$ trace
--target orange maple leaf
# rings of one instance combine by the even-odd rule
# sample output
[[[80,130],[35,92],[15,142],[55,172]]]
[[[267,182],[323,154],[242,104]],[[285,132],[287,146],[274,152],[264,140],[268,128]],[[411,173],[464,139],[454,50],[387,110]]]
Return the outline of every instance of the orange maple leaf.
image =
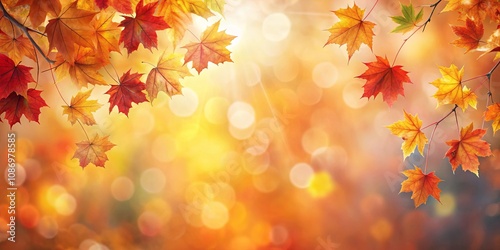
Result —
[[[379,93],[383,93],[383,99],[390,107],[397,98],[398,94],[404,96],[403,82],[411,83],[406,71],[402,70],[402,66],[397,65],[395,66],[390,66],[388,60],[376,55],[377,61],[374,62],[364,63],[368,68],[362,75],[357,76],[357,78],[361,78],[366,80],[366,84],[363,86],[364,90],[363,97],[369,98],[372,96],[376,97]]]
[[[484,115],[486,121],[490,121],[493,120],[492,126],[494,134],[497,130],[500,130],[500,105],[499,103],[495,103],[495,104],[490,105]]]
[[[72,97],[71,102],[69,106],[65,105],[63,107],[63,114],[68,114],[68,120],[73,124],[78,120],[87,125],[93,125],[97,123],[91,113],[99,109],[102,105],[97,102],[97,100],[87,100],[90,96],[92,90],[88,90],[83,92],[78,92],[76,96]]]
[[[218,31],[219,27],[220,21],[218,21],[210,26],[204,31],[200,42],[188,44],[182,47],[188,50],[186,54],[184,59],[186,63],[190,61],[193,62],[193,67],[200,73],[204,69],[208,67],[208,62],[211,62],[217,64],[225,62],[232,62],[230,55],[231,52],[226,48],[236,36],[226,34],[224,31]]]
[[[97,50],[97,54],[101,58],[103,62],[109,62],[109,52],[113,51],[120,52],[119,44],[120,30],[117,23],[112,21],[114,17],[114,12],[105,11],[101,11],[97,18],[93,20],[91,24],[94,30],[95,42],[96,42],[95,46]]]
[[[45,21],[47,14],[49,13],[54,17],[58,15],[61,10],[61,4],[59,0],[42,0],[44,1],[36,0],[21,0],[17,2],[16,6],[24,5],[28,5],[30,9],[29,15],[31,23],[35,28]]]
[[[450,0],[442,11],[443,12],[453,11],[457,11],[460,15],[459,19],[462,20],[469,18],[475,22],[482,22],[485,18],[485,17],[488,12],[488,10],[498,4],[497,0],[492,1],[490,0],[466,0],[468,1],[460,0]]]
[[[350,59],[356,50],[359,50],[362,43],[366,44],[372,50],[372,39],[374,35],[373,30],[375,23],[367,21],[363,18],[364,14],[364,10],[361,10],[355,3],[352,8],[348,6],[346,9],[341,9],[332,12],[341,20],[336,23],[328,30],[331,34],[326,42],[325,46],[333,43],[341,45],[346,44],[348,53],[348,58]]]
[[[74,154],[73,158],[78,158],[80,165],[82,168],[86,167],[89,163],[93,163],[96,167],[104,167],[105,162],[109,159],[105,153],[115,146],[115,144],[111,143],[108,139],[109,136],[105,136],[101,138],[97,133],[92,140],[88,140],[76,143],[77,147],[78,147]]]
[[[452,167],[454,173],[459,165],[461,165],[463,170],[465,171],[469,170],[479,176],[478,172],[478,168],[479,164],[478,156],[484,157],[492,155],[490,144],[480,139],[486,134],[486,130],[480,129],[473,130],[473,122],[467,127],[461,129],[460,140],[451,140],[446,142],[451,148],[447,152],[445,156],[448,157]]]
[[[95,52],[92,48],[84,47],[79,46],[76,51],[73,52],[73,61],[67,60],[64,59],[63,55],[59,54],[56,59],[56,68],[55,72],[58,79],[62,79],[69,74],[71,78],[73,83],[79,87],[87,87],[88,83],[96,85],[107,85],[102,76],[98,71],[102,67],[104,66],[104,62],[102,60]]]
[[[207,8],[208,2],[206,3],[200,0],[160,0],[156,11],[157,15],[163,16],[164,20],[171,28],[169,32],[172,36],[171,40],[173,41],[174,47],[182,39],[187,29],[187,26],[192,23],[192,15],[190,14],[195,14],[205,18],[205,19],[213,15],[209,9]]]
[[[59,54],[63,56],[63,58],[69,61],[74,61],[74,56],[77,49],[76,44],[86,47],[94,48],[94,43],[88,38],[92,37],[92,28],[90,24],[92,20],[97,13],[78,9],[75,1],[66,7],[59,15],[58,17],[50,20],[46,27],[46,31],[49,42],[49,52],[54,48],[57,48]]]
[[[466,86],[462,85],[463,70],[464,72],[463,66],[460,70],[453,64],[448,68],[440,66],[439,69],[442,75],[442,77],[430,83],[439,89],[437,91],[433,96],[438,100],[438,105],[449,104],[456,104],[464,110],[470,105],[471,107],[476,108],[477,102],[477,96]]]
[[[422,122],[417,115],[413,116],[414,115],[409,114],[404,111],[404,120],[398,121],[386,127],[391,131],[391,133],[400,137],[404,140],[402,147],[404,158],[408,156],[414,151],[417,146],[420,154],[423,154],[424,147],[428,140],[425,135],[421,130]]]
[[[36,61],[35,51],[33,45],[29,40],[29,39],[22,35],[16,36],[11,36],[7,34],[0,30],[0,52],[8,55],[13,61],[17,62],[21,61],[24,56],[28,57],[34,61]]]
[[[466,27],[458,26],[451,26],[453,31],[459,38],[452,42],[455,46],[464,48],[466,49],[465,53],[473,49],[477,48],[482,37],[484,33],[484,28],[482,22],[477,24],[469,18],[466,21]]]
[[[146,82],[146,90],[148,94],[151,101],[156,98],[160,90],[161,91],[165,92],[170,96],[176,95],[181,93],[181,88],[180,79],[192,75],[186,65],[181,62],[182,55],[178,54],[172,54],[166,55],[166,57],[163,53],[158,62],[157,67],[153,68],[148,75]]]
[[[438,186],[438,183],[443,181],[439,178],[432,172],[428,174],[424,174],[420,168],[413,166],[416,168],[412,170],[406,170],[402,172],[408,178],[401,183],[401,187],[400,192],[413,192],[411,197],[414,201],[415,208],[422,204],[426,204],[429,195],[430,195],[440,202],[440,193],[441,191]]]

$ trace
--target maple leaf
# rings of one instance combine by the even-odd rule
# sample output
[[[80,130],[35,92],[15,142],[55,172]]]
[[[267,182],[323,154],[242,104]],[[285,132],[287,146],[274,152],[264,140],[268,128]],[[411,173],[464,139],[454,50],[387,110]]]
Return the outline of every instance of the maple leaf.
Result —
[[[68,73],[71,78],[73,83],[79,87],[87,87],[88,83],[96,85],[107,85],[101,74],[97,71],[104,65],[102,59],[97,56],[95,52],[92,48],[83,47],[79,47],[74,53],[74,61],[65,60],[62,55],[59,54],[56,59],[56,68],[55,72],[58,79],[63,79]]]
[[[208,7],[208,3],[205,3],[201,0],[182,0],[178,2],[187,10],[187,11],[191,13],[202,17],[206,19],[212,16],[214,15],[212,13]],[[220,4],[218,3],[212,3],[212,7],[214,5]]]
[[[35,28],[45,21],[47,14],[49,13],[54,17],[58,15],[61,10],[61,4],[59,0],[42,0],[44,1],[36,0],[21,0],[16,3],[17,6],[22,5],[28,5],[30,9],[29,15],[31,23]]]
[[[461,47],[466,49],[465,53],[473,49],[477,48],[482,37],[484,32],[483,23],[476,24],[473,20],[467,18],[465,27],[459,26],[451,26],[453,31],[459,38],[453,41],[452,44],[458,47]]]
[[[414,166],[415,169],[411,170],[406,170],[402,172],[408,178],[400,184],[402,185],[400,192],[413,192],[411,197],[414,201],[415,208],[422,204],[426,204],[429,195],[430,195],[440,202],[440,193],[441,191],[438,186],[438,183],[443,181],[439,178],[432,172],[428,174],[424,174],[420,168]]]
[[[157,9],[156,13],[164,18],[166,22],[171,28],[168,33],[173,37],[170,38],[175,46],[181,41],[187,29],[187,26],[192,23],[192,14],[198,15],[206,19],[213,15],[207,5],[203,1],[199,0],[160,0]]]
[[[93,28],[96,43],[95,46],[97,49],[97,53],[103,60],[103,62],[109,62],[109,52],[113,51],[120,52],[119,44],[120,30],[117,23],[113,22],[114,12],[101,11],[100,15],[98,15],[96,19],[93,20],[91,24]]]
[[[23,115],[30,121],[39,122],[40,107],[48,106],[40,95],[41,91],[33,89],[27,89],[26,97],[22,95],[19,95],[13,92],[7,97],[0,100],[0,114],[5,113],[5,117],[9,122],[10,128],[16,123],[20,123],[20,119]]]
[[[416,26],[418,22],[422,20],[423,16],[423,9],[421,9],[417,15],[415,15],[415,11],[411,3],[407,6],[401,4],[402,12],[403,16],[394,16],[390,18],[396,23],[400,25],[391,32],[398,33],[405,33],[412,30]]]
[[[327,30],[331,33],[325,46],[333,43],[341,45],[346,44],[348,53],[348,58],[350,59],[356,50],[359,50],[362,43],[366,44],[372,50],[372,39],[374,35],[373,30],[375,23],[369,21],[365,21],[363,17],[364,13],[355,3],[352,8],[348,6],[346,9],[340,9],[336,11],[333,11],[340,20]]]
[[[0,52],[8,55],[12,60],[17,62],[23,60],[21,59],[25,56],[35,61],[36,61],[35,51],[33,45],[29,40],[29,39],[22,35],[16,36],[11,36],[0,30]]]
[[[97,102],[97,100],[87,100],[90,96],[92,90],[88,90],[83,92],[78,92],[76,96],[72,97],[71,102],[69,106],[65,105],[61,107],[63,107],[63,114],[68,115],[68,120],[73,124],[78,120],[84,124],[89,125],[93,125],[97,123],[91,113],[99,109],[102,105]]]
[[[220,13],[222,16],[224,11],[225,0],[205,0],[207,7],[214,11]]]
[[[46,27],[46,31],[49,42],[49,51],[56,47],[60,55],[69,62],[74,61],[74,57],[76,49],[75,43],[81,46],[93,48],[93,42],[88,38],[93,36],[92,35],[93,30],[90,24],[92,20],[97,13],[85,10],[81,10],[76,7],[76,2],[73,2],[66,7],[59,15],[58,17],[50,20],[49,21]]]
[[[218,31],[219,27],[220,21],[218,21],[207,28],[203,33],[201,40],[198,42],[188,44],[182,47],[188,50],[185,55],[184,59],[186,63],[190,61],[193,62],[193,66],[197,71],[199,73],[204,69],[208,67],[208,62],[213,62],[211,63],[217,64],[225,62],[232,62],[230,55],[231,52],[226,48],[236,36],[226,34],[224,31]]]
[[[486,121],[490,121],[493,120],[492,126],[494,134],[497,130],[500,130],[500,105],[499,103],[495,103],[495,104],[490,105],[484,115]]]
[[[480,56],[482,56],[490,52],[496,52],[500,51],[500,29],[497,29],[492,33],[486,42],[486,44],[477,48],[478,51],[483,51],[484,53]],[[498,59],[498,52],[497,54],[494,60]]]
[[[402,147],[404,158],[408,157],[414,150],[418,146],[419,153],[423,155],[424,147],[428,140],[425,135],[421,130],[422,122],[417,115],[414,116],[404,111],[404,119],[396,122],[386,127],[391,131],[391,133],[399,137],[403,138],[404,142],[403,141]]]
[[[88,140],[76,143],[77,147],[78,147],[74,154],[72,158],[78,158],[81,167],[84,168],[90,163],[94,164],[97,167],[104,167],[105,163],[108,159],[106,152],[115,146],[115,144],[111,143],[108,139],[109,136],[105,136],[101,138],[97,133],[92,140]]]
[[[159,91],[165,92],[170,96],[176,95],[181,93],[181,88],[180,79],[192,75],[186,65],[181,62],[182,55],[178,54],[170,54],[166,56],[162,55],[158,62],[157,67],[153,68],[148,75],[146,82],[146,90],[151,100],[157,97]]]
[[[96,4],[101,10],[105,9],[109,6],[113,7],[113,8],[119,12],[126,14],[132,14],[133,12],[132,5],[130,0],[95,0]]]
[[[484,19],[488,11],[488,9],[492,7],[492,1],[488,0],[466,0],[468,1],[460,0],[450,0],[442,11],[442,12],[457,11],[460,15],[459,19],[464,21],[467,17],[476,22],[482,22]]]
[[[362,75],[357,76],[357,78],[361,78],[366,80],[366,84],[363,86],[364,90],[363,97],[369,98],[372,96],[376,97],[379,93],[383,93],[383,99],[390,107],[396,99],[398,94],[404,96],[403,82],[411,83],[406,71],[402,70],[402,66],[397,65],[395,66],[390,66],[388,60],[376,55],[377,61],[374,62],[364,63],[368,68]]]
[[[139,80],[142,74],[135,73],[131,75],[129,69],[120,79],[120,85],[112,85],[110,89],[104,94],[110,94],[110,106],[109,111],[111,112],[114,106],[118,106],[118,110],[127,116],[132,103],[136,103],[136,104],[147,101],[145,94],[142,92],[145,88],[145,84]]]
[[[464,110],[470,105],[471,107],[476,108],[477,102],[477,96],[466,86],[462,86],[463,66],[460,70],[453,64],[448,68],[440,66],[439,69],[442,75],[442,77],[430,83],[439,89],[437,91],[433,96],[438,100],[438,105],[449,104],[456,104]]]
[[[452,167],[454,173],[456,169],[461,164],[463,171],[470,171],[474,173],[479,176],[478,172],[478,168],[479,164],[478,156],[484,157],[492,155],[489,143],[480,139],[486,134],[486,130],[480,129],[473,130],[473,123],[466,127],[461,129],[460,136],[460,140],[451,140],[446,142],[450,147],[445,156],[448,157]]]
[[[0,99],[4,98],[15,92],[16,93],[21,95],[26,96],[26,92],[28,88],[28,83],[35,81],[30,73],[31,68],[23,65],[16,65],[12,59],[3,54],[0,54]]]
[[[119,42],[123,43],[129,54],[137,49],[139,44],[143,44],[144,48],[150,49],[152,48],[156,48],[157,44],[157,35],[155,31],[169,28],[169,25],[160,17],[153,15],[157,6],[158,2],[154,2],[143,6],[143,1],[141,0],[136,7],[136,16],[134,17],[123,16],[124,20],[118,25],[125,28],[121,31]]]

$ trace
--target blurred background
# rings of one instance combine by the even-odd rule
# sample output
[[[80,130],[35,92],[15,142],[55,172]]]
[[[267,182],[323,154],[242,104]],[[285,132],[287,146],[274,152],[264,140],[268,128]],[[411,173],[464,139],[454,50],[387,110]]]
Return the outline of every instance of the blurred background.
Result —
[[[237,36],[230,47],[234,63],[212,64],[199,75],[182,79],[183,94],[170,98],[162,92],[153,103],[134,104],[128,116],[108,111],[106,88],[95,87],[91,96],[104,106],[94,114],[98,125],[85,128],[89,134],[110,135],[110,139],[116,146],[107,153],[109,160],[103,169],[90,165],[83,170],[73,156],[77,143],[85,139],[81,127],[71,125],[62,114],[62,101],[48,75],[45,82],[41,81],[42,94],[50,108],[41,108],[40,125],[23,119],[11,129],[17,134],[17,212],[16,243],[7,242],[8,198],[0,198],[0,249],[215,249],[219,250],[342,249],[500,249],[500,135],[493,136],[490,123],[485,123],[488,132],[484,139],[490,142],[495,156],[481,159],[480,178],[459,168],[454,175],[445,155],[447,141],[458,137],[455,122],[452,116],[438,126],[429,155],[429,170],[445,181],[440,183],[441,203],[429,197],[426,205],[415,208],[410,193],[397,194],[404,177],[401,172],[416,165],[423,168],[426,160],[417,153],[403,161],[400,138],[394,136],[384,127],[403,118],[403,110],[421,117],[424,126],[440,119],[454,107],[448,106],[436,107],[435,88],[429,82],[441,77],[437,66],[465,65],[465,79],[487,73],[495,63],[492,55],[482,56],[450,45],[455,37],[448,24],[463,25],[454,13],[439,13],[446,2],[441,3],[426,30],[415,34],[404,46],[396,63],[408,71],[413,84],[404,84],[406,97],[401,96],[391,108],[379,97],[361,100],[364,81],[355,77],[367,70],[363,62],[375,61],[375,54],[392,60],[407,35],[389,33],[396,26],[389,17],[401,14],[398,1],[380,1],[367,19],[376,23],[373,51],[363,44],[348,63],[345,46],[332,45],[324,46],[329,35],[327,31],[338,19],[331,11],[353,5],[353,1],[246,0],[226,0],[225,15],[221,27],[229,34]],[[140,61],[156,62],[162,51],[142,52],[140,57],[116,55],[112,63],[119,73],[128,71],[144,73],[143,82],[151,66]],[[485,78],[466,83],[478,94],[478,110],[458,111],[460,126],[473,122],[476,128],[481,127],[486,101]],[[2,169],[6,168],[6,145],[9,126],[5,122],[0,124],[0,150]],[[78,90],[67,80],[57,83],[67,101]],[[199,35],[207,24],[217,21],[220,17],[196,20],[190,31]],[[498,72],[492,78],[494,98],[500,93]],[[374,1],[358,0],[355,4],[368,11],[373,5]],[[496,28],[494,23],[485,28],[486,37]],[[413,1],[414,7],[433,2]],[[430,8],[424,7],[424,20],[429,16]],[[158,32],[161,48],[162,38],[168,31]],[[423,132],[430,137],[431,127]]]

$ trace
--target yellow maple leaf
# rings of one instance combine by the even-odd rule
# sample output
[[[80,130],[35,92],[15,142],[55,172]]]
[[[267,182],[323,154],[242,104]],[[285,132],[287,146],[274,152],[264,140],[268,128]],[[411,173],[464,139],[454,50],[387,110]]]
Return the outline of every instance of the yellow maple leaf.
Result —
[[[209,8],[208,9],[207,4],[200,0],[160,0],[156,11],[156,15],[163,16],[164,21],[172,28],[168,30],[172,36],[171,40],[172,40],[175,46],[183,37],[187,29],[187,26],[192,23],[192,18],[191,14],[195,14],[205,18],[207,18],[213,15]]]
[[[184,57],[185,63],[192,61],[193,63],[193,67],[200,73],[204,69],[208,67],[208,61],[216,64],[226,62],[232,62],[230,55],[231,52],[226,48],[236,36],[226,34],[224,31],[218,31],[219,27],[220,21],[218,21],[207,28],[203,33],[202,37],[199,42],[191,43],[182,47],[188,50]]]
[[[486,121],[493,121],[492,126],[494,134],[497,130],[500,130],[500,105],[499,103],[495,103],[495,104],[490,105],[484,115]]]
[[[455,104],[464,110],[470,105],[471,107],[476,108],[477,102],[477,96],[466,86],[462,86],[463,66],[460,70],[453,64],[448,68],[440,66],[439,69],[442,75],[442,77],[430,83],[439,89],[437,91],[433,96],[438,100],[438,105],[451,104]]]
[[[92,90],[88,90],[83,92],[78,92],[76,96],[72,97],[71,102],[69,106],[65,105],[61,107],[63,107],[63,114],[68,115],[68,120],[73,124],[78,120],[84,124],[89,125],[93,125],[97,123],[91,113],[99,109],[102,105],[97,102],[97,100],[87,100],[90,96]]]
[[[182,54],[174,54],[163,55],[165,54],[161,54],[160,58],[156,67],[152,69],[148,75],[146,82],[146,90],[148,93],[150,100],[152,100],[157,97],[159,91],[165,92],[170,96],[176,95],[181,93],[181,88],[180,79],[191,75],[186,65],[182,63]]]
[[[404,111],[404,119],[396,122],[386,127],[391,131],[391,133],[399,137],[401,137],[404,141],[402,147],[404,158],[408,156],[418,147],[420,154],[423,154],[424,147],[428,140],[425,135],[421,130],[422,122],[417,115],[414,116]]]
[[[105,11],[101,11],[100,15],[95,19],[91,22],[94,32],[95,39],[97,52],[96,54],[101,58],[103,62],[109,62],[109,52],[113,51],[120,52],[119,39],[121,31],[117,23],[112,21],[114,17],[114,12]]]
[[[428,174],[424,174],[420,168],[414,166],[415,169],[406,170],[402,173],[409,178],[401,183],[401,187],[400,192],[413,192],[411,197],[414,201],[415,207],[425,204],[427,200],[429,195],[433,196],[436,200],[440,202],[440,193],[441,191],[438,186],[438,183],[443,181],[439,178],[432,172]]]
[[[364,15],[364,10],[361,10],[355,3],[352,8],[350,7],[333,11],[340,20],[327,30],[331,33],[325,46],[333,43],[341,45],[346,44],[349,60],[357,49],[358,51],[362,43],[366,44],[372,50],[372,39],[374,35],[373,30],[375,23],[369,21],[365,21],[363,17]]]
[[[18,62],[22,60],[23,56],[25,56],[35,61],[36,61],[35,51],[33,45],[28,38],[22,35],[15,37],[11,36],[4,32],[0,30],[0,52],[8,55],[13,61]]]
[[[67,76],[69,74],[74,84],[80,87],[87,87],[88,83],[96,85],[107,85],[102,76],[98,71],[102,67],[105,62],[100,57],[92,48],[84,47],[78,47],[73,56],[72,57],[74,61],[65,60],[63,56],[59,54],[56,58],[56,70],[55,70],[57,78],[60,80]]]

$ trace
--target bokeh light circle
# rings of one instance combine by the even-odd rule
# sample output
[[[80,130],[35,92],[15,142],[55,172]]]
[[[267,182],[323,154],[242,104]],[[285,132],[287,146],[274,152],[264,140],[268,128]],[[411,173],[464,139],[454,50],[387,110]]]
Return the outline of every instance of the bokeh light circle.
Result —
[[[118,177],[112,182],[111,187],[111,193],[113,197],[114,198],[119,201],[125,201],[130,199],[134,193],[135,188],[133,183],[129,178],[125,177]]]
[[[160,169],[156,168],[151,168],[146,170],[141,174],[140,179],[141,187],[146,191],[150,193],[159,193],[164,187],[166,183],[166,178],[164,174]]]
[[[239,101],[235,101],[237,102],[232,103],[229,108],[227,114],[228,119],[231,125],[239,129],[246,129],[253,125],[255,121],[255,112],[253,107],[249,104],[245,102]]]
[[[332,63],[330,62],[324,62],[317,64],[314,68],[312,73],[312,77],[314,82],[318,87],[325,88],[329,88],[333,86],[337,81],[338,77],[338,70],[336,66]]]
[[[275,42],[281,41],[288,37],[291,29],[291,22],[289,18],[285,14],[281,13],[274,13],[267,16],[264,20],[262,26],[262,32],[264,37],[269,40]]]
[[[75,198],[70,194],[66,193],[62,193],[55,201],[54,206],[56,210],[59,214],[67,216],[73,214],[77,206],[77,202]]]
[[[314,174],[314,172],[310,165],[306,163],[296,163],[298,164],[294,165],[290,171],[289,176],[291,183],[295,186],[299,188],[307,188],[309,185]]]
[[[182,87],[182,95],[174,95],[169,102],[169,107],[172,112],[177,116],[182,117],[188,117],[192,115],[196,112],[199,103],[198,96],[194,91],[187,87]]]
[[[225,205],[221,203],[216,201],[211,201],[213,202],[209,202],[204,205],[202,210],[201,219],[203,223],[207,228],[214,229],[219,229],[225,226],[229,219],[229,214],[228,210]]]

